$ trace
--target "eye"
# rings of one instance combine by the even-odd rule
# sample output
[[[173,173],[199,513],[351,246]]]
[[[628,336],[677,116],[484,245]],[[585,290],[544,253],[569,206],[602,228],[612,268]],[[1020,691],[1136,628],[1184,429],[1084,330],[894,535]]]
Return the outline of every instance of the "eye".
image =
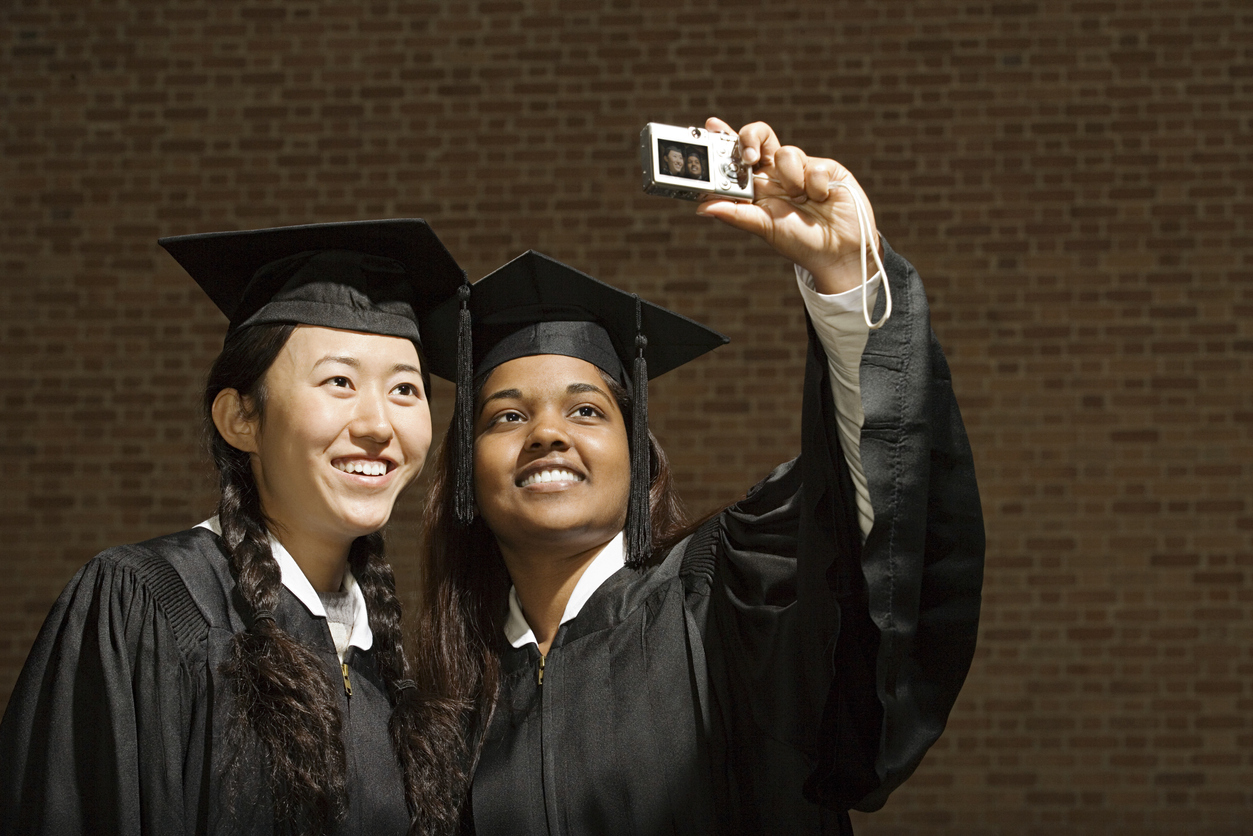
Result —
[[[519,423],[526,420],[524,415],[518,411],[514,410],[503,410],[491,417],[487,424],[487,428],[491,428],[500,425],[512,423]]]
[[[421,398],[421,391],[419,387],[412,383],[400,383],[392,391],[396,394],[405,397],[412,397]]]
[[[575,413],[576,416],[586,418],[602,417],[602,412],[598,409],[590,405],[582,405],[576,408]]]
[[[325,381],[324,383],[337,388],[352,388],[352,381],[346,376],[334,376]]]
[[[517,422],[525,420],[522,413],[516,410],[501,410],[487,420],[484,430],[489,430],[493,427],[505,424],[517,424]]]

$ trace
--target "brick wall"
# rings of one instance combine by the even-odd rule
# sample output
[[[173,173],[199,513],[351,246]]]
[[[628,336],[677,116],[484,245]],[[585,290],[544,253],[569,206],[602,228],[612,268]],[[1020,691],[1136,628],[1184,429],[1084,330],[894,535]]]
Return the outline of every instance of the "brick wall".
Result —
[[[7,695],[44,614],[66,579],[99,548],[193,525],[211,510],[214,490],[199,445],[196,393],[223,334],[223,318],[154,243],[160,234],[405,215],[427,217],[474,278],[532,246],[714,325],[735,343],[654,385],[654,426],[676,462],[684,494],[696,509],[731,499],[796,448],[803,318],[786,265],[764,246],[639,190],[634,144],[643,122],[697,123],[707,115],[772,121],[786,141],[842,159],[866,186],[885,234],[924,274],[976,453],[990,534],[985,613],[978,657],[945,736],[882,812],[857,818],[859,833],[1247,834],[1253,797],[1253,438],[1253,234],[1253,8],[1239,0],[1040,2],[768,2],[624,0],[617,2],[276,2],[7,0],[0,12],[0,418],[0,568],[0,699]],[[416,595],[411,559],[419,487],[402,500],[390,538],[405,599]],[[448,387],[440,387],[435,422],[447,423]]]

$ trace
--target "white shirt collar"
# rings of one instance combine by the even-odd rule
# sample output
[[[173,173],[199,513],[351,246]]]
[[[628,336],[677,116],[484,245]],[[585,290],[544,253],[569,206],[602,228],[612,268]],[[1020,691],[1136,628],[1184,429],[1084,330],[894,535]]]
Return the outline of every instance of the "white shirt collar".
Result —
[[[282,583],[306,608],[314,617],[326,618],[326,611],[316,591],[287,549],[270,533],[269,538],[272,553],[280,568]],[[372,636],[364,596],[350,570],[346,567],[343,582],[343,590],[349,592],[355,599],[355,617],[348,644],[364,651],[372,647]],[[215,516],[195,526],[208,529],[221,536],[221,530],[218,518]]]
[[[621,532],[607,544],[586,568],[577,583],[565,607],[560,624],[565,623],[575,618],[589,599],[601,585],[625,565],[624,544],[624,534]],[[509,595],[509,614],[505,627],[506,638],[514,648],[518,648],[537,642],[533,632],[526,620],[517,597],[516,587],[511,587]]]

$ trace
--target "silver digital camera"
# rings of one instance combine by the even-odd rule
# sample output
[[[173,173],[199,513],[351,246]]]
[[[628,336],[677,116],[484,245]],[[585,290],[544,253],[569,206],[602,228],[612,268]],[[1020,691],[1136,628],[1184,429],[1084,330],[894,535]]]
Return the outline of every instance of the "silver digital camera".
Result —
[[[644,191],[649,194],[697,201],[711,197],[753,201],[752,167],[742,164],[738,137],[732,133],[711,132],[699,127],[681,127],[649,122],[641,132],[640,150]]]

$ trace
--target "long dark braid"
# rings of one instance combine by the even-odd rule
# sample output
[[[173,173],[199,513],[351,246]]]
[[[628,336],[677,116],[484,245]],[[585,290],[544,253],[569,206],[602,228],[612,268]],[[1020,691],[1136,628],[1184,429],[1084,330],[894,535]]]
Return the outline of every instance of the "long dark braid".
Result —
[[[244,788],[239,784],[249,778],[235,768],[239,759],[258,742],[268,762],[269,787],[275,823],[295,833],[321,834],[345,814],[347,803],[346,760],[341,734],[342,722],[331,680],[323,664],[312,651],[286,633],[274,621],[282,584],[280,568],[272,555],[260,499],[248,454],[231,447],[214,428],[210,434],[210,450],[219,473],[220,491],[218,518],[238,593],[245,605],[249,629],[234,636],[229,657],[221,668],[235,702],[233,721],[228,733],[234,758],[228,765],[228,790],[234,799]],[[233,388],[241,395],[241,406],[257,417],[264,415],[266,396],[264,376],[295,328],[291,325],[272,325],[241,329],[230,336],[210,373],[203,406],[211,424],[212,403],[222,389]]]
[[[230,446],[212,424],[211,407],[220,390],[231,388],[239,392],[244,406],[255,416],[263,416],[266,401],[265,374],[295,329],[293,325],[254,326],[232,334],[211,370],[204,400],[210,450],[218,470],[221,492],[218,517],[239,594],[246,606],[249,630],[235,635],[230,657],[222,667],[235,701],[234,719],[228,735],[237,759],[259,745],[268,763],[269,788],[278,829],[300,834],[323,834],[346,812],[347,770],[336,687],[323,662],[308,648],[283,631],[272,618],[281,592],[281,571],[270,550],[267,529],[248,455]],[[373,656],[394,703],[407,691],[408,662],[402,645],[401,611],[392,570],[385,558],[383,535],[376,533],[355,539],[348,560],[364,598],[374,639]],[[413,812],[419,783],[434,780],[409,751],[421,732],[416,714],[401,700],[390,722],[395,753],[404,773],[406,797]],[[228,764],[228,792],[238,797],[249,777],[234,768]],[[421,832],[416,821],[411,831]]]
[[[410,832],[414,836],[455,833],[458,825],[454,807],[446,803],[466,786],[464,769],[444,769],[446,761],[430,756],[431,745],[437,740],[451,740],[454,748],[461,752],[464,744],[457,720],[460,712],[453,712],[438,730],[430,727],[431,715],[423,711],[424,697],[411,679],[408,659],[402,648],[401,609],[396,595],[393,568],[383,559],[382,536],[375,534],[357,539],[350,557],[353,573],[364,595],[374,636],[375,658],[382,676],[391,692],[394,706],[389,725],[392,741],[405,778],[406,801],[414,817]],[[429,802],[437,798],[442,802],[437,806]]]

